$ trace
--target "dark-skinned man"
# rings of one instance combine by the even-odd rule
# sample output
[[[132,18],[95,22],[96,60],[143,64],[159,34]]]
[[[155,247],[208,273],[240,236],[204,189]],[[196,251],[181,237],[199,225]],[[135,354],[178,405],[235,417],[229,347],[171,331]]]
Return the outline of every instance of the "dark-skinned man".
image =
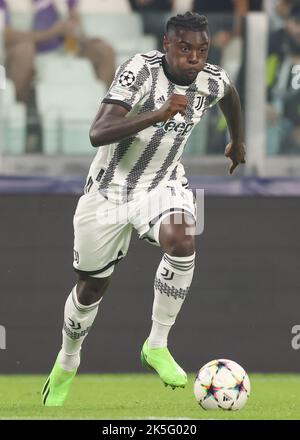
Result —
[[[130,242],[132,230],[136,229],[140,238],[161,247],[163,255],[155,276],[151,331],[142,348],[141,359],[143,364],[155,370],[165,384],[173,388],[186,386],[187,375],[174,359],[167,348],[168,336],[189,290],[193,276],[195,256],[195,227],[196,215],[192,192],[187,187],[187,180],[180,160],[187,140],[193,128],[208,109],[218,102],[226,118],[231,136],[231,143],[225,147],[225,155],[232,160],[230,174],[245,158],[239,97],[223,68],[206,63],[210,44],[207,17],[189,12],[168,19],[164,40],[164,54],[158,51],[135,55],[118,69],[114,80],[92,124],[90,131],[91,145],[99,148],[90,168],[85,187],[85,194],[80,198],[74,217],[74,267],[78,275],[78,281],[66,301],[64,318],[62,347],[42,392],[43,403],[47,406],[60,406],[65,401],[72,381],[79,366],[81,346],[94,320],[116,264],[125,257]],[[133,310],[133,314],[139,314],[139,310]]]

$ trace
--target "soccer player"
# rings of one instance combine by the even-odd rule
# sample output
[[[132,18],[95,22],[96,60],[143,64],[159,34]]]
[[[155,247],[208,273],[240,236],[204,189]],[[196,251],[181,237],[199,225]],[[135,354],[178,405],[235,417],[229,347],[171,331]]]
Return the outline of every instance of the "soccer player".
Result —
[[[188,12],[168,19],[164,40],[165,54],[157,51],[135,55],[119,67],[111,86],[91,126],[90,139],[93,146],[99,148],[90,168],[85,187],[85,194],[80,198],[74,217],[74,267],[78,275],[78,281],[65,303],[62,347],[42,391],[43,404],[47,406],[59,406],[63,404],[80,363],[80,352],[82,344],[92,325],[116,264],[126,256],[133,228],[137,230],[139,237],[161,247],[163,255],[155,276],[151,331],[141,350],[141,359],[143,364],[155,370],[165,384],[173,388],[186,386],[187,375],[174,359],[167,348],[168,334],[176,319],[191,285],[194,270],[195,250],[195,210],[192,192],[188,189],[183,167],[180,161],[186,142],[193,128],[208,109],[218,102],[226,118],[231,136],[231,143],[225,148],[225,155],[232,160],[230,174],[245,159],[240,103],[237,91],[222,68],[206,63],[210,42],[206,17],[195,13]]]

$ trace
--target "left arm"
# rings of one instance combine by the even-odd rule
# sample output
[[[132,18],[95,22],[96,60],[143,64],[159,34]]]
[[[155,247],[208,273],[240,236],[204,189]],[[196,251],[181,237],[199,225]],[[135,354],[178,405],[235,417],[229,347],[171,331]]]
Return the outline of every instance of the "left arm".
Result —
[[[231,138],[231,142],[226,146],[225,151],[225,156],[230,158],[232,160],[232,164],[230,168],[230,175],[239,164],[240,163],[245,163],[245,149],[243,128],[242,119],[242,115],[240,101],[238,93],[234,85],[230,84],[228,88],[227,92],[223,98],[219,101],[219,105],[224,115],[230,132]]]

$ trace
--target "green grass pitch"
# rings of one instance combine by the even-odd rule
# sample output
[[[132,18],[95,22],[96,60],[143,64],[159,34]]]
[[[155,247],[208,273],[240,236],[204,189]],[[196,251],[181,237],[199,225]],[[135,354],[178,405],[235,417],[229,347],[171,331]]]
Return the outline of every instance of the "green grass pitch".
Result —
[[[159,378],[153,374],[109,374],[89,375],[79,374],[75,379],[69,396],[64,407],[54,408],[41,407],[40,390],[46,378],[45,376],[19,376],[5,375],[0,376],[0,419],[103,419],[107,420],[124,419],[141,419],[145,420],[168,419],[300,419],[300,375],[251,374],[250,379],[252,388],[250,397],[245,407],[240,411],[206,411],[199,407],[193,396],[193,387],[194,375],[189,375],[189,381],[186,388],[173,390],[169,387],[165,388]]]

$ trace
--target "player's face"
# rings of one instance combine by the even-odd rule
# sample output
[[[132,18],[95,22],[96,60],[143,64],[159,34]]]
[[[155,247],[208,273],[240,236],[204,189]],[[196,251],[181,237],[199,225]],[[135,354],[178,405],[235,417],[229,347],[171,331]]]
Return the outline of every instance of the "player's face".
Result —
[[[209,45],[209,38],[207,32],[196,32],[183,29],[175,30],[171,30],[169,34],[164,39],[164,47],[166,54],[166,58],[170,73],[177,79],[187,84],[192,83],[196,78],[198,74],[204,67],[207,60]]]

